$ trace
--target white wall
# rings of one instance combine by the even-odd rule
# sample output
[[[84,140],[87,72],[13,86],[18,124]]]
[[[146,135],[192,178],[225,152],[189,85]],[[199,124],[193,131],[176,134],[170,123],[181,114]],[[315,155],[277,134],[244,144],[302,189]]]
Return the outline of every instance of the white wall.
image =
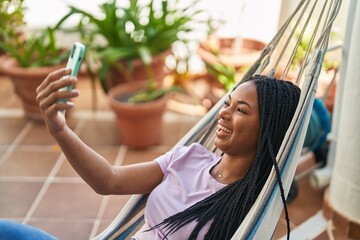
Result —
[[[221,29],[219,35],[235,36],[233,35],[251,37],[260,40],[266,41],[270,40],[277,30],[280,8],[281,4],[281,0],[225,0],[221,1],[217,0],[202,0],[198,6],[206,10],[214,17],[222,19],[227,22]],[[53,0],[25,0],[24,2],[28,9],[25,18],[28,24],[29,28],[37,28],[46,26],[50,26],[57,22],[61,17],[67,13],[67,6],[69,3],[80,8],[90,11],[97,15],[98,11],[98,5],[106,0],[89,0],[75,1]],[[70,19],[69,24],[75,23],[76,19]],[[182,0],[182,2],[193,2],[190,0]],[[120,0],[119,3],[124,1]]]
[[[98,7],[97,7],[99,3],[103,2],[103,0],[89,0],[75,1],[53,0],[24,0],[24,3],[27,8],[26,14],[25,15],[25,19],[27,23],[30,28],[40,28],[46,26],[50,26],[56,23],[63,16],[68,12],[67,6],[71,4],[82,9],[96,13]]]

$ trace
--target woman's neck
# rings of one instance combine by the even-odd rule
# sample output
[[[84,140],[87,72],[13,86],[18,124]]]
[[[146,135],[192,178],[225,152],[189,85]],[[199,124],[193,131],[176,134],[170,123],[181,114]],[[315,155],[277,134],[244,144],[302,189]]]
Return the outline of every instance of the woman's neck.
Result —
[[[236,181],[241,179],[244,178],[252,163],[254,159],[253,157],[235,157],[225,154],[224,154],[220,162],[213,168],[211,173],[214,178],[218,181],[222,183],[229,184]]]

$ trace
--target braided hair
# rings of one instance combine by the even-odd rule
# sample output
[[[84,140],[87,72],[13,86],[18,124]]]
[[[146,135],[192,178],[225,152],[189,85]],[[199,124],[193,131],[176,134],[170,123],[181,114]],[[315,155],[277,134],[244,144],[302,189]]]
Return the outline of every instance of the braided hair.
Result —
[[[234,234],[252,206],[263,187],[273,166],[275,167],[279,184],[288,227],[288,239],[290,234],[289,219],[285,200],[284,191],[281,182],[279,170],[276,161],[275,157],[279,149],[296,109],[300,95],[300,89],[291,82],[260,75],[256,75],[249,78],[247,81],[253,81],[256,86],[260,126],[260,132],[256,156],[251,166],[243,179],[238,180],[230,184],[181,212],[174,214],[150,229],[162,227],[166,233],[165,238],[190,222],[196,221],[198,222],[188,238],[190,240],[196,240],[200,231],[208,222],[212,220],[211,224],[208,231],[205,236],[206,240],[230,239]]]

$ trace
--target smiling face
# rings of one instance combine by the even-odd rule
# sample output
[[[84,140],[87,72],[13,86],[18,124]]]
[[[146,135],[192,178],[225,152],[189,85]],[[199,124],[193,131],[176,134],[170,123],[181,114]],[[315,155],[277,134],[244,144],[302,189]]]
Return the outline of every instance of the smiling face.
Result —
[[[216,132],[216,136],[214,143],[220,150],[229,155],[236,156],[251,156],[255,158],[258,143],[260,127],[256,86],[253,81],[248,81],[239,86],[229,95],[218,115],[218,128]]]

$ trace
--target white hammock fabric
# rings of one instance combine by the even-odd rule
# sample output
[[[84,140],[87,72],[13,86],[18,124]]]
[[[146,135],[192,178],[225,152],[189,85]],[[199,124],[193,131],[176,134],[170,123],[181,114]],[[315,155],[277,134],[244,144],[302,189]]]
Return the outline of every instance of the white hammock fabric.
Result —
[[[324,56],[327,50],[328,43],[331,27],[338,12],[341,4],[341,0],[335,0],[329,1],[325,0],[321,13],[320,19],[325,11],[326,7],[328,7],[326,19],[323,24],[323,29],[317,41],[315,42],[315,31],[305,57],[296,82],[300,83],[302,75],[305,75],[302,81],[301,92],[299,103],[289,128],[285,136],[276,158],[277,160],[285,193],[287,196],[301,152],[307,129],[311,113],[320,72]],[[281,198],[276,174],[273,168],[260,194],[244,220],[232,238],[232,240],[247,239],[270,239],[273,234],[279,218],[283,209],[283,204]],[[115,239],[129,239],[142,224],[144,211],[147,195],[133,195],[118,215],[106,229],[92,240]],[[194,142],[198,142],[213,152],[217,151],[213,144],[216,126],[216,116],[222,106],[223,101],[227,98],[231,91],[229,91],[176,145],[189,145]],[[238,84],[240,84],[250,76],[259,73],[263,73],[270,62],[270,57],[280,40],[280,38],[292,21],[294,17],[301,9],[302,11],[296,24],[303,18],[305,10],[310,4],[311,0],[302,0],[294,12],[280,29],[274,38],[263,50],[258,60],[256,61]],[[274,67],[270,68],[269,75],[273,75],[280,61],[276,61]],[[288,63],[283,75],[285,77],[292,59]],[[315,0],[312,10],[319,1]],[[299,46],[300,38],[295,45]],[[284,53],[284,51],[280,53],[280,59]],[[302,73],[306,67],[306,74]],[[303,29],[307,27],[307,21]],[[312,49],[314,42],[316,47]],[[291,57],[294,57],[295,49]],[[319,20],[316,29],[319,27]],[[285,49],[287,46],[281,46]]]

